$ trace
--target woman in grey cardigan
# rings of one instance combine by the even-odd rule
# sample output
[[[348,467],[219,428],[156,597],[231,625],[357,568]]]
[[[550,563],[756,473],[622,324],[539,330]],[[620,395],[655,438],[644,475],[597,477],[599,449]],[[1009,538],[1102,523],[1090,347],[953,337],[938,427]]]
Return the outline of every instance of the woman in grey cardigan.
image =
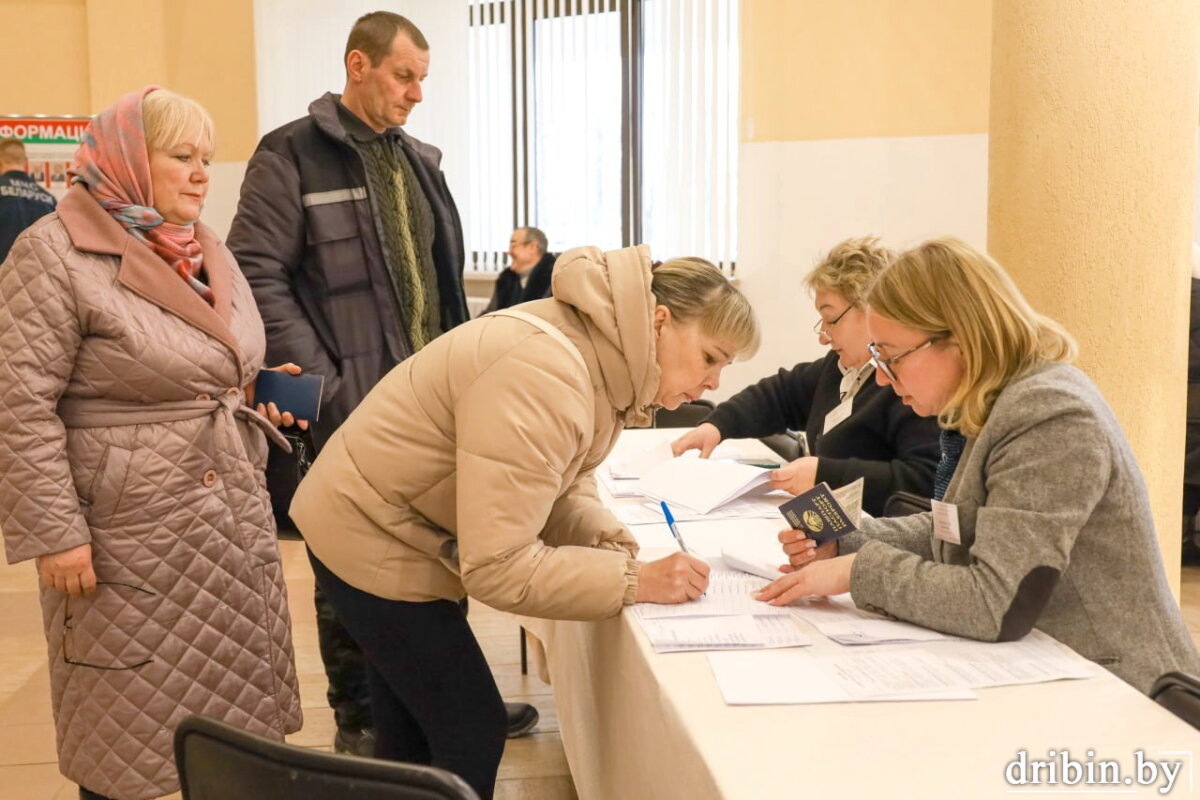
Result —
[[[839,544],[842,555],[820,560],[811,541],[794,531],[780,535],[794,571],[764,588],[759,599],[779,605],[804,596],[851,592],[856,605],[951,634],[987,641],[1017,640],[1036,626],[1144,692],[1166,671],[1200,669],[1200,660],[1166,582],[1143,478],[1117,421],[1096,386],[1070,363],[1077,345],[1059,324],[1033,311],[1007,274],[989,257],[956,240],[929,241],[901,255],[881,276],[868,294],[868,323],[878,382],[887,384],[920,415],[939,417],[942,455],[935,480],[935,500],[945,502],[944,513],[870,521]]]

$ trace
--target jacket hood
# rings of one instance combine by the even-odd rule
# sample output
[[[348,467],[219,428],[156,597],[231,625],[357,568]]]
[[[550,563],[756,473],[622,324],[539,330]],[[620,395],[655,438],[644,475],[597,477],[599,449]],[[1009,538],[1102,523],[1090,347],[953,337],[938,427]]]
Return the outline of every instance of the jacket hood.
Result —
[[[552,294],[556,299],[573,307],[582,319],[597,356],[609,401],[622,417],[625,427],[642,427],[650,425],[661,374],[657,364],[653,323],[654,296],[651,291],[651,265],[648,246],[644,245],[606,252],[592,246],[567,250],[557,259],[552,276]]]

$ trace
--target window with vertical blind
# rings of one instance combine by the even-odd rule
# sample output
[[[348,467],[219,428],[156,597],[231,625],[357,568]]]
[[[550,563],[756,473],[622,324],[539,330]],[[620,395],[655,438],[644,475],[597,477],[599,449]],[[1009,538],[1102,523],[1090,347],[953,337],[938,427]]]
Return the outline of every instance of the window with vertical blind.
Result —
[[[491,271],[504,267],[506,246],[511,229],[529,224],[546,231],[552,251],[588,243],[606,249],[647,242],[656,258],[690,255],[707,258],[732,275],[736,265],[738,58],[738,0],[502,0],[470,3],[469,60],[471,130],[470,189],[465,225],[474,270]]]

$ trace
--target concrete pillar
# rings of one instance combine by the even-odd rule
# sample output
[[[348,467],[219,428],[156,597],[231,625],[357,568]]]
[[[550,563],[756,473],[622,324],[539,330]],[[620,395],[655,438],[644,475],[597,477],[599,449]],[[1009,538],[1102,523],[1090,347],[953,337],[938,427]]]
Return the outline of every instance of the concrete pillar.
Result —
[[[1193,0],[995,0],[993,14],[988,223],[990,252],[1008,269],[1036,308],[1062,322],[1081,342],[1079,365],[1095,380],[1116,412],[1146,477],[1168,576],[1178,595],[1182,472],[1185,410],[1189,259],[1200,87],[1200,4]]]

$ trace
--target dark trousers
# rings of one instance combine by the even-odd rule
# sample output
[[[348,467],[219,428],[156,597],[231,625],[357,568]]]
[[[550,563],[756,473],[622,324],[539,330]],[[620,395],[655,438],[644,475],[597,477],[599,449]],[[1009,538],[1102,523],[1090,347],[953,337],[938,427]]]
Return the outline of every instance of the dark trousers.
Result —
[[[374,726],[366,665],[362,651],[339,620],[318,582],[314,590],[319,648],[328,683],[327,700],[334,713],[337,727],[357,732]]]
[[[485,800],[493,796],[497,771],[505,744],[507,721],[505,708],[488,665],[459,604],[449,601],[415,602],[392,601],[355,589],[331,572],[309,552],[316,580],[338,617],[365,656],[376,735],[376,757],[440,767],[461,776]]]

